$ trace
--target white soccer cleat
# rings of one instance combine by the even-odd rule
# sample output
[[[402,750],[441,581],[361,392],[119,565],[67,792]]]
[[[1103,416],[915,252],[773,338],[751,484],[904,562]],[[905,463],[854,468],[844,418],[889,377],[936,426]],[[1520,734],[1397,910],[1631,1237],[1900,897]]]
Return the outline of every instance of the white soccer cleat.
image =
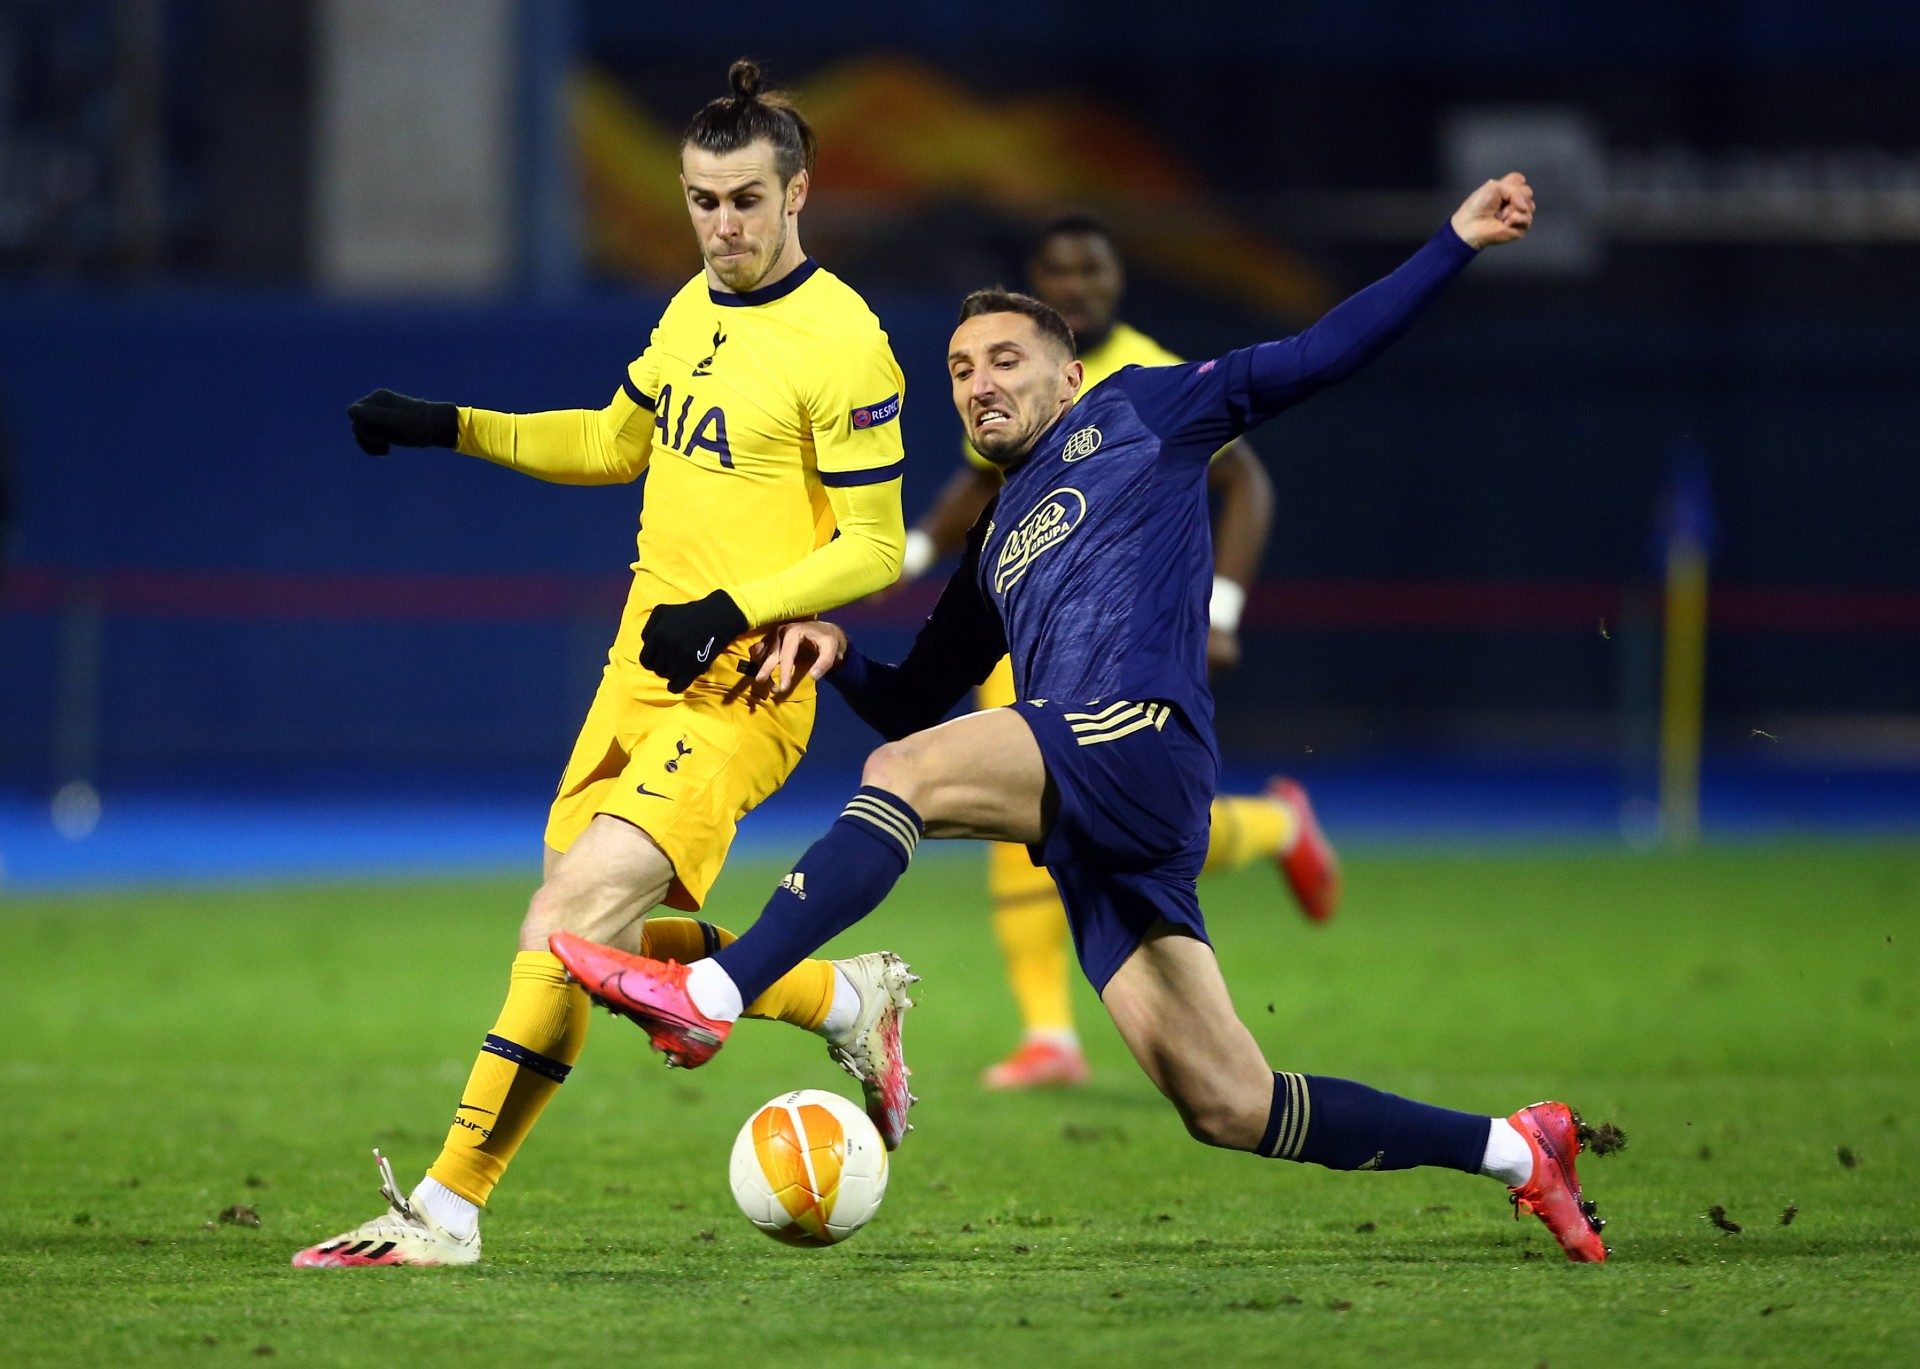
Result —
[[[477,1228],[469,1238],[461,1239],[444,1230],[424,1211],[399,1194],[390,1165],[378,1149],[373,1150],[382,1177],[381,1192],[391,1205],[388,1212],[325,1242],[300,1250],[291,1259],[295,1268],[339,1268],[406,1265],[421,1266],[453,1266],[477,1264],[481,1256],[481,1243]]]
[[[919,979],[897,955],[889,952],[872,952],[832,963],[856,987],[860,1006],[851,1028],[827,1037],[831,1058],[862,1084],[867,1114],[879,1131],[887,1150],[897,1149],[911,1127],[906,1118],[916,1098],[909,1090],[901,1040],[901,1018],[914,1005],[907,988]]]

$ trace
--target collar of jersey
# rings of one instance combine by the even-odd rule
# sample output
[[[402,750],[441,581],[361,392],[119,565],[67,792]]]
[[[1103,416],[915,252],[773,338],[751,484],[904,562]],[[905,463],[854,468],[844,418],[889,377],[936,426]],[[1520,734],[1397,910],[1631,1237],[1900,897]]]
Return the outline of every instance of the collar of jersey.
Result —
[[[724,292],[716,289],[709,282],[709,296],[714,304],[726,307],[753,307],[777,300],[791,293],[807,281],[818,269],[817,263],[809,257],[785,277],[771,285],[739,293]]]

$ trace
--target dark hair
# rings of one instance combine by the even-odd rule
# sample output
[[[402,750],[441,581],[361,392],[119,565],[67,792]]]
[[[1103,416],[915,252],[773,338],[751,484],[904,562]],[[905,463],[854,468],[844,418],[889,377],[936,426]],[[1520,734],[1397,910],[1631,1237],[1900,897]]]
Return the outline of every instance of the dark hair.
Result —
[[[961,322],[981,315],[1006,312],[1021,314],[1031,319],[1042,333],[1059,344],[1070,358],[1077,355],[1077,346],[1070,327],[1056,310],[1038,298],[997,286],[971,292],[962,302],[959,317]]]
[[[683,147],[689,145],[717,154],[736,151],[764,139],[775,149],[776,167],[784,185],[803,168],[811,172],[817,155],[817,138],[790,98],[778,91],[763,90],[761,70],[757,62],[743,57],[732,64],[727,75],[733,94],[710,101],[691,119],[683,138]]]
[[[1067,236],[1089,236],[1101,239],[1118,254],[1118,241],[1110,225],[1098,216],[1088,211],[1072,211],[1058,215],[1044,223],[1032,241],[1029,257],[1037,257],[1055,238]]]

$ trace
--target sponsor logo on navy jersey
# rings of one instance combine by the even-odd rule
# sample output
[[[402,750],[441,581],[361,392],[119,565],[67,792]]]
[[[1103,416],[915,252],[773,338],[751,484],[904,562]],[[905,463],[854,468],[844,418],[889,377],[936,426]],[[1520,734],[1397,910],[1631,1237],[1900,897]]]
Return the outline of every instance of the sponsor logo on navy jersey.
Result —
[[[1045,494],[1008,534],[996,563],[994,587],[996,593],[1003,593],[1019,580],[1038,556],[1065,539],[1085,520],[1086,499],[1077,489],[1062,487]]]
[[[1087,426],[1070,435],[1063,446],[1062,461],[1070,463],[1083,459],[1095,453],[1101,445],[1103,435],[1096,426]]]
[[[896,394],[878,403],[853,409],[851,413],[852,426],[856,429],[865,429],[881,425],[893,420],[899,415],[901,402],[900,395]]]

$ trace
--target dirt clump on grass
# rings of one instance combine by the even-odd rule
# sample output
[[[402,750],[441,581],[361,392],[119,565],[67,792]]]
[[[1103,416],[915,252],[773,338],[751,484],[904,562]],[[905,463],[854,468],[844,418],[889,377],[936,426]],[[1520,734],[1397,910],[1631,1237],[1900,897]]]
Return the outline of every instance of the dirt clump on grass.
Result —
[[[1724,1205],[1716,1204],[1705,1215],[1706,1219],[1719,1230],[1727,1234],[1740,1234],[1744,1229],[1742,1225],[1730,1218]]]
[[[1624,1149],[1627,1142],[1626,1134],[1616,1125],[1610,1122],[1604,1122],[1597,1125],[1590,1125],[1582,1121],[1576,1125],[1577,1138],[1582,1148],[1597,1156],[1606,1156]]]

